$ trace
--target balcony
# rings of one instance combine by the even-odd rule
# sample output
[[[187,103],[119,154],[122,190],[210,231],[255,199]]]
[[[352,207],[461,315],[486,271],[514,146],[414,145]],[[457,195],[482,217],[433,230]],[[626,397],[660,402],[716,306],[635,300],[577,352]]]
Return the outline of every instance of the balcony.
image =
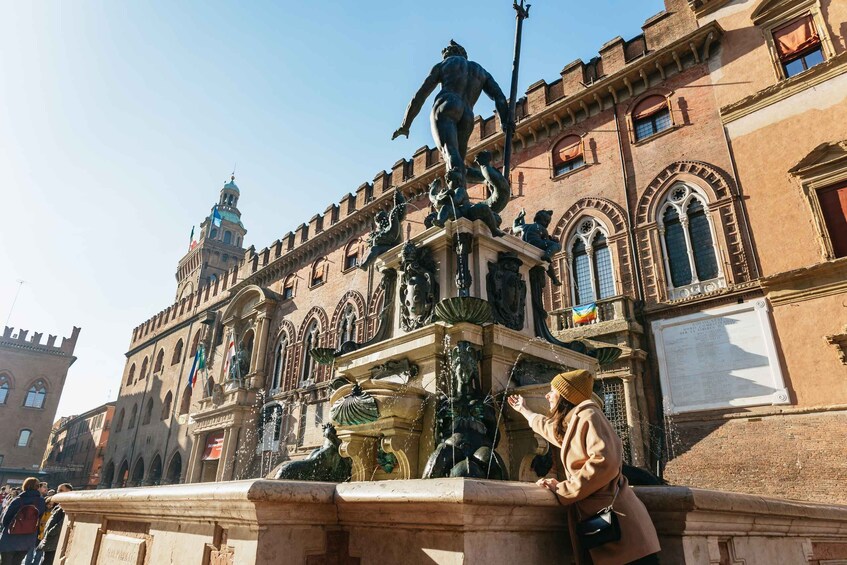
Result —
[[[572,307],[565,308],[551,312],[552,330],[559,339],[568,340],[583,337],[591,338],[621,332],[631,332],[643,333],[643,329],[636,319],[634,300],[628,296],[621,295],[614,297],[596,301],[597,313],[595,320],[584,324],[575,324],[573,320]]]

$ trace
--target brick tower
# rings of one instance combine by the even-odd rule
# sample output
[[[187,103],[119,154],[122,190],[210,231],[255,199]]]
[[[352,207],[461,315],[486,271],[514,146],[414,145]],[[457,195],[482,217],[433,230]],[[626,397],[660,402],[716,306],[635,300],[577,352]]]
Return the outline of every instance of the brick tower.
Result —
[[[237,206],[240,193],[233,174],[228,182],[221,188],[219,202],[211,208],[210,214],[201,222],[199,233],[193,235],[188,252],[180,260],[176,274],[178,284],[176,298],[178,300],[202,287],[213,283],[223,274],[241,261],[244,255],[243,240],[246,230],[241,221],[241,214]]]

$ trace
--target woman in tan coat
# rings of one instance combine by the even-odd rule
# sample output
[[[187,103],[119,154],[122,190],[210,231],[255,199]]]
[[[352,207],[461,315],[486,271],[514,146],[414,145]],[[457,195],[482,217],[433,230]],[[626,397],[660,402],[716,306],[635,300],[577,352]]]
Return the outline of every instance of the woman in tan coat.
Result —
[[[590,550],[591,559],[596,565],[615,564],[657,564],[660,547],[657,535],[647,510],[628,485],[627,479],[622,475],[622,443],[602,411],[591,399],[594,378],[587,370],[565,372],[554,378],[546,398],[550,406],[550,415],[546,417],[527,409],[520,394],[509,397],[509,404],[527,419],[532,429],[551,443],[560,448],[565,480],[561,481],[550,478],[538,480],[538,484],[556,494],[561,504],[569,506],[569,528],[576,561],[581,564],[580,556],[584,554],[576,534],[576,524],[594,515],[611,504],[620,524],[620,540],[606,543]]]

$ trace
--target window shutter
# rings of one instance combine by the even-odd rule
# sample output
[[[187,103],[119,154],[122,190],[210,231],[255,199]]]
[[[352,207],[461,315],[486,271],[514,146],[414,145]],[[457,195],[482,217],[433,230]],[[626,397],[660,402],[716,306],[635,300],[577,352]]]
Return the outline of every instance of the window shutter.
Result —
[[[831,242],[835,257],[847,257],[847,184],[822,189],[818,193],[819,199],[824,218]]]
[[[668,108],[667,98],[655,95],[642,100],[634,109],[631,116],[636,120],[639,120],[650,116]]]

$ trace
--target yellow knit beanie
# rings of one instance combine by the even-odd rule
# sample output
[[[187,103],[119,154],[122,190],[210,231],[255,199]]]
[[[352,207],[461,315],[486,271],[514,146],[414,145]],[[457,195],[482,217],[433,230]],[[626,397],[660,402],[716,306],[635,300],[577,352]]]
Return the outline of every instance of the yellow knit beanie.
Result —
[[[551,382],[552,387],[563,397],[569,402],[576,405],[591,398],[593,390],[594,377],[586,370],[574,370],[556,375]]]

